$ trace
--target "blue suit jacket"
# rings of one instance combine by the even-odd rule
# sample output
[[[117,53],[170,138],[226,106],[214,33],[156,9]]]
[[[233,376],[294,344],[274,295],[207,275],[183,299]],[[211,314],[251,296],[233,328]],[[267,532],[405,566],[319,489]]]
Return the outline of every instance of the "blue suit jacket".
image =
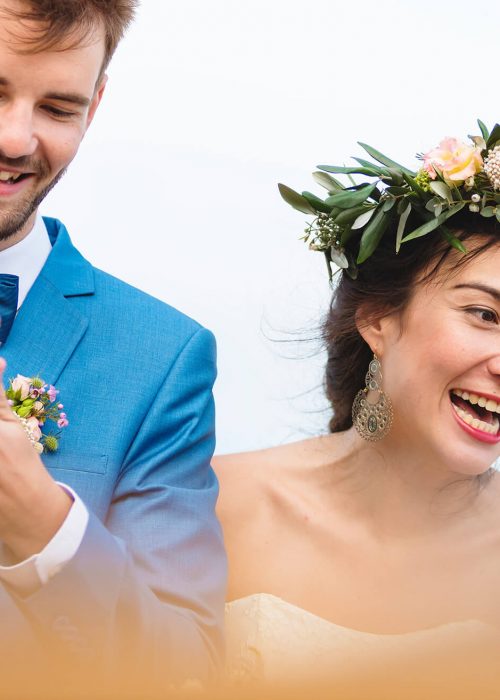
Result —
[[[165,304],[92,267],[73,246],[64,225],[53,219],[44,219],[54,248],[19,312],[2,352],[8,363],[7,376],[37,374],[58,388],[71,424],[63,432],[58,453],[42,455],[51,476],[75,489],[90,510],[89,526],[76,556],[49,582],[25,600],[0,588],[0,607],[3,627],[19,630],[20,617],[63,640],[72,649],[108,658],[151,659],[156,673],[209,677],[220,649],[226,566],[221,534],[214,512],[218,484],[209,464],[214,448],[214,412],[212,389],[216,371],[214,337],[195,322]]]

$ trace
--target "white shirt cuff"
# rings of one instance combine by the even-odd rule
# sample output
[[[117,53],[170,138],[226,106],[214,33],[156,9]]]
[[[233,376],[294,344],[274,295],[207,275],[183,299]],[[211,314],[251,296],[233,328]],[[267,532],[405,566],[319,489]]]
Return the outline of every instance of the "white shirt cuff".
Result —
[[[18,592],[26,595],[32,593],[45,584],[63,568],[75,555],[83,539],[89,519],[89,512],[75,491],[65,484],[57,482],[73,499],[73,503],[62,525],[49,542],[40,553],[33,555],[27,559],[12,566],[0,566],[0,580],[11,586]]]

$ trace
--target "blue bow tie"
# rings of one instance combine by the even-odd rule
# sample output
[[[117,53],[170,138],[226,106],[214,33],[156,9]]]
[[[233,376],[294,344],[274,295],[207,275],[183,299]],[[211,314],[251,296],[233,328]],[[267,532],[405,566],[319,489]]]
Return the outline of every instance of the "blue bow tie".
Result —
[[[7,339],[17,312],[18,297],[19,277],[15,275],[5,274],[0,274],[0,317],[1,321],[0,330],[0,346],[4,344]]]

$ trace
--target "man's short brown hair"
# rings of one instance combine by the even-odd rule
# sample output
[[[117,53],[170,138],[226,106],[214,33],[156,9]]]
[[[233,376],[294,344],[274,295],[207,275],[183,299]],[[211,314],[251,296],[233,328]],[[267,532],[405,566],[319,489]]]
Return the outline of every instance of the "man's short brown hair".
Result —
[[[96,27],[102,24],[105,34],[105,51],[101,75],[107,66],[120,40],[133,19],[138,0],[20,0],[7,9],[3,7],[2,12],[26,25],[33,26],[33,35],[27,50],[23,48],[23,52],[37,52],[45,50],[56,49],[60,46],[67,48],[74,48],[91,36]]]

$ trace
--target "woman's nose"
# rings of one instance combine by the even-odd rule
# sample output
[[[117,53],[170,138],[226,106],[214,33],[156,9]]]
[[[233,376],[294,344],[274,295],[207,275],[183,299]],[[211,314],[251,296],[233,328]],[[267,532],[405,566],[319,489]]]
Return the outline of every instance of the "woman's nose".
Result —
[[[500,381],[500,341],[497,341],[498,347],[495,352],[490,358],[488,362],[488,370],[491,374],[496,376]]]

